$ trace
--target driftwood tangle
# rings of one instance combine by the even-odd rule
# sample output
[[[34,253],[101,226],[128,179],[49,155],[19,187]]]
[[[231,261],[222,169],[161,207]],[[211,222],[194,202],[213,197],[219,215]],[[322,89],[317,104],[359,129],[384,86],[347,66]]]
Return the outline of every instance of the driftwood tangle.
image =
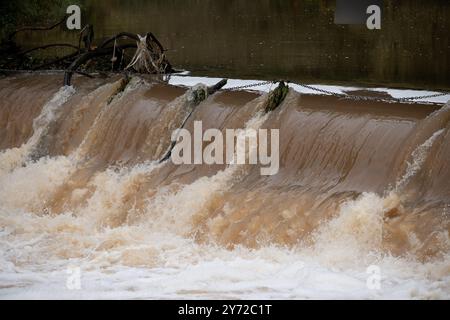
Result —
[[[68,43],[59,43],[49,44],[21,51],[14,39],[17,34],[24,31],[42,31],[51,30],[63,24],[67,20],[67,15],[65,17],[53,25],[46,27],[27,27],[18,29],[10,34],[6,40],[2,42],[2,53],[6,53],[8,58],[1,68],[10,68],[15,65],[17,67],[23,65],[27,55],[33,52],[50,48],[59,47],[64,47],[74,49],[74,52],[50,61],[42,61],[37,65],[29,67],[30,70],[37,70],[50,67],[62,66],[65,71],[64,80],[64,85],[71,85],[71,81],[73,73],[77,73],[89,76],[88,73],[79,70],[81,67],[89,65],[93,61],[98,63],[102,63],[103,70],[94,69],[94,71],[107,71],[106,68],[112,71],[122,71],[127,70],[141,73],[158,74],[168,74],[174,71],[171,65],[165,56],[165,50],[157,38],[150,32],[143,36],[134,33],[122,32],[102,41],[98,46],[94,46],[94,29],[92,25],[86,25],[80,32],[78,46]],[[134,50],[134,56],[130,59],[130,54],[124,54],[127,49]]]

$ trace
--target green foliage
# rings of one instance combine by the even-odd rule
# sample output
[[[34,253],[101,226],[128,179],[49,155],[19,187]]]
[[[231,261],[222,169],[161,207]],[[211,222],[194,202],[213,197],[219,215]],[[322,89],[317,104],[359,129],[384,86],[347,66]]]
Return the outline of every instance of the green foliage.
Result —
[[[271,111],[275,109],[282,103],[286,96],[289,91],[289,87],[283,82],[280,82],[277,88],[270,92],[265,108],[266,113]]]

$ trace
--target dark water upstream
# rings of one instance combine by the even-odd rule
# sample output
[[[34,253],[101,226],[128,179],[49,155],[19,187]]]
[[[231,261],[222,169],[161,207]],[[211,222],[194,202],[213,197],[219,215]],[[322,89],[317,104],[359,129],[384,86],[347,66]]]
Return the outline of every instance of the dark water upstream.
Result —
[[[384,1],[381,30],[371,31],[363,25],[334,25],[335,1],[277,0],[248,1],[240,0],[216,1],[183,0],[114,1],[83,1],[83,23],[94,24],[96,40],[122,31],[129,31],[143,34],[148,31],[153,32],[169,50],[168,57],[176,67],[189,70],[196,74],[241,78],[268,79],[286,78],[295,81],[304,81],[320,83],[341,83],[441,89],[450,89],[450,45],[448,33],[450,29],[450,1]],[[47,43],[51,40],[68,40],[77,43],[78,32],[57,30],[52,33],[27,35],[20,38],[31,44]]]

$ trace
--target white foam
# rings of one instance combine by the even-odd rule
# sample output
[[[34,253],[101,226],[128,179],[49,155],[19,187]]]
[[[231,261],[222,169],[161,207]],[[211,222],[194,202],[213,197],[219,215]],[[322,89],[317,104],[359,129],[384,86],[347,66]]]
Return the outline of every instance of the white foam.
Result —
[[[396,189],[398,190],[404,186],[421,168],[423,164],[427,158],[429,150],[432,146],[436,139],[445,132],[445,129],[441,129],[437,131],[429,138],[423,143],[414,150],[411,156],[412,162],[407,162],[407,167],[405,173],[400,180],[396,183]]]
[[[360,269],[343,269],[323,267],[312,258],[304,255],[300,252],[277,247],[267,247],[257,250],[238,248],[231,251],[213,246],[199,245],[185,239],[170,235],[171,239],[160,234],[146,237],[147,243],[159,254],[157,266],[144,267],[122,265],[117,249],[109,249],[103,258],[88,262],[77,259],[54,261],[35,269],[15,268],[11,270],[3,269],[0,275],[0,282],[4,286],[0,291],[0,297],[11,299],[15,298],[34,299],[50,298],[65,299],[143,299],[200,298],[215,299],[226,298],[249,299],[332,299],[336,298],[351,299],[377,299],[381,298],[400,299],[432,298],[437,299],[449,298],[448,277],[433,282],[422,278],[426,266],[389,259],[379,261],[381,273],[381,286],[379,290],[369,289],[367,285],[368,275],[365,270],[368,266],[361,263]],[[69,290],[66,286],[68,277],[66,268],[76,266],[81,268],[81,290]],[[141,247],[141,255],[145,252]]]
[[[0,153],[0,175],[4,174],[12,170],[24,162],[34,146],[36,146],[50,124],[55,118],[57,110],[75,93],[75,89],[71,86],[64,86],[59,89],[48,102],[44,105],[40,114],[33,122],[33,134],[28,140],[28,141],[18,148],[8,149]]]
[[[58,215],[45,214],[45,200],[65,181],[76,165],[76,157],[44,158],[0,176],[0,295],[1,299],[52,299],[207,298],[272,299],[336,298],[361,299],[412,299],[423,298],[450,299],[450,276],[449,257],[427,263],[420,263],[412,259],[391,257],[381,253],[382,221],[384,213],[399,204],[394,193],[384,198],[369,192],[354,200],[345,202],[331,220],[324,223],[315,234],[312,245],[300,244],[291,248],[267,245],[255,250],[238,246],[231,250],[212,244],[195,242],[190,236],[196,229],[191,222],[194,216],[203,214],[208,201],[230,188],[232,180],[242,166],[232,165],[211,177],[203,177],[188,185],[174,185],[158,189],[155,195],[150,196],[144,212],[129,220],[130,211],[122,212],[124,200],[139,182],[161,166],[154,163],[144,163],[131,168],[110,168],[97,174],[84,190],[76,189],[72,195],[75,199],[89,196],[84,204]],[[70,290],[67,286],[68,268],[81,268],[81,290]],[[379,267],[381,279],[380,289],[370,289],[367,282],[370,275],[365,271],[371,264]],[[246,124],[246,128],[259,128],[266,118],[259,114]],[[109,218],[117,218],[118,223],[106,223]],[[429,141],[424,144],[426,148],[433,143]]]

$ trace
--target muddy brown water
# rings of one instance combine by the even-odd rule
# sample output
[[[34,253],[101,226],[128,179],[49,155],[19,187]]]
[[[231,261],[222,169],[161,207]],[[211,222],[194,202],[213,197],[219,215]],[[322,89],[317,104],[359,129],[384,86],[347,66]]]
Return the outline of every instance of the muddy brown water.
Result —
[[[152,207],[159,203],[158,194],[163,189],[177,193],[184,188],[193,189],[190,201],[200,202],[188,210],[184,235],[193,236],[199,242],[216,242],[231,248],[237,244],[258,248],[260,241],[292,246],[302,241],[311,241],[311,235],[324,223],[337,215],[342,204],[356,199],[366,193],[373,193],[383,201],[380,241],[371,243],[376,249],[400,255],[412,253],[423,259],[446,253],[449,245],[442,235],[449,232],[448,207],[450,203],[449,131],[450,110],[448,106],[351,101],[330,97],[303,95],[291,90],[282,105],[265,118],[258,119],[260,128],[280,129],[280,170],[274,176],[261,176],[258,165],[246,165],[231,169],[225,165],[175,165],[169,161],[154,169],[137,173],[133,171],[148,162],[160,159],[170,145],[170,135],[182,122],[186,114],[186,88],[139,81],[112,102],[107,103],[120,85],[120,80],[89,80],[75,77],[76,92],[50,114],[47,101],[61,89],[53,75],[19,75],[0,79],[0,108],[2,164],[2,174],[7,175],[22,166],[37,166],[29,173],[29,182],[46,191],[38,197],[14,197],[4,194],[3,205],[10,210],[21,208],[39,215],[51,213],[56,216],[68,211],[76,215],[95,203],[98,216],[91,222],[113,228],[138,221],[143,216],[153,214]],[[202,120],[204,129],[242,128],[257,115],[268,95],[255,92],[237,92],[221,91],[209,97],[197,107],[185,127],[192,132],[194,121]],[[105,186],[115,182],[107,180],[110,170],[121,172],[128,182],[112,194],[104,193],[102,200],[97,199],[102,184],[97,179],[105,179]],[[45,157],[56,160],[55,166],[68,175],[60,181],[41,180]],[[342,227],[352,233],[361,232],[358,220]],[[39,115],[48,120],[32,124]],[[45,132],[36,138],[35,132]],[[417,241],[411,240],[412,233]]]

